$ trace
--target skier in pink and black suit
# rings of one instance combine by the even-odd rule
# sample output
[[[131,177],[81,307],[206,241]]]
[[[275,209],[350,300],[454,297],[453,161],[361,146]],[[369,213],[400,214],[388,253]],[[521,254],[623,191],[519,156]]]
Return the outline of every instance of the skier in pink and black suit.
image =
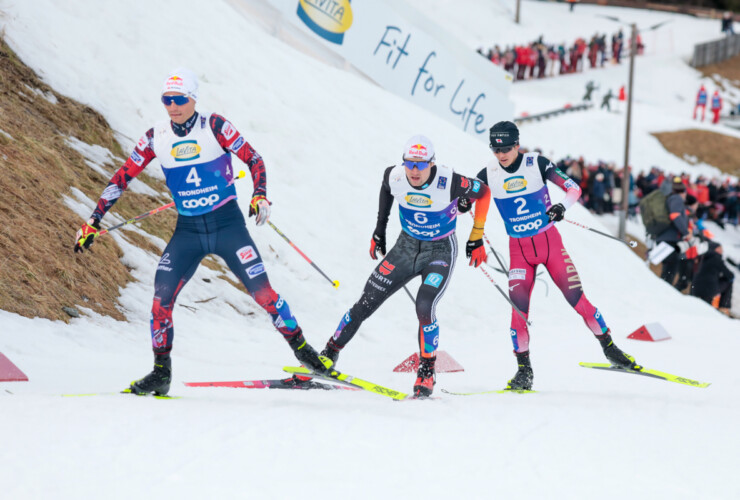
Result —
[[[76,235],[75,252],[89,248],[98,232],[101,220],[127,188],[129,184],[155,157],[159,160],[178,212],[176,228],[159,262],[154,284],[155,291],[151,315],[151,335],[155,360],[153,372],[131,384],[130,392],[164,394],[168,392],[171,380],[171,352],[174,338],[173,311],[178,294],[193,275],[202,259],[210,253],[221,256],[258,304],[269,314],[274,325],[292,348],[297,358],[308,367],[321,372],[326,369],[315,350],[307,343],[300,328],[287,303],[271,286],[260,254],[247,229],[244,217],[237,203],[231,154],[235,155],[249,167],[254,187],[249,213],[256,216],[257,225],[265,224],[270,214],[270,204],[266,197],[266,174],[263,160],[231,123],[220,115],[195,111],[198,88],[197,78],[190,70],[180,69],[171,73],[164,83],[161,99],[170,119],[159,123],[142,136],[125,164],[116,172],[103,192],[93,213]]]
[[[565,211],[577,201],[581,193],[580,187],[547,159],[536,153],[519,153],[519,131],[514,123],[505,121],[495,124],[490,130],[490,146],[496,159],[478,173],[478,178],[488,185],[510,236],[509,242],[510,260],[509,282],[510,298],[524,316],[528,317],[530,298],[538,265],[544,265],[570,305],[582,316],[587,326],[600,342],[607,358],[614,365],[627,368],[634,366],[634,358],[622,352],[612,341],[609,330],[601,314],[585,297],[578,273],[563,244],[555,223],[563,219]],[[533,374],[529,358],[529,333],[526,321],[512,309],[511,334],[519,370],[508,383],[506,390],[531,390]],[[566,192],[565,198],[559,203],[552,205],[546,181],[551,181]]]

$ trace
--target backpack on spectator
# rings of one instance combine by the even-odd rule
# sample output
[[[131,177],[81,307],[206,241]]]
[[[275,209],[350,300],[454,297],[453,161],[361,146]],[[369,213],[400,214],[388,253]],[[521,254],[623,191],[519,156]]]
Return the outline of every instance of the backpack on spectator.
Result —
[[[656,189],[642,199],[639,204],[641,216],[647,232],[651,236],[655,237],[660,234],[671,226],[671,221],[669,217],[666,201],[667,197],[660,189]]]

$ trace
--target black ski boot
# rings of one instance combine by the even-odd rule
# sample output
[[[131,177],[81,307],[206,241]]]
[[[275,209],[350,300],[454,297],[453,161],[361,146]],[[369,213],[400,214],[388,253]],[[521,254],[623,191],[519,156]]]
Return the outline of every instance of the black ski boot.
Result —
[[[640,367],[635,362],[634,357],[624,352],[615,345],[610,335],[610,331],[609,331],[597,337],[602,347],[604,354],[609,362],[616,367],[628,369],[637,369]]]
[[[418,398],[422,398],[431,396],[436,381],[435,368],[436,356],[432,358],[421,358],[419,367],[417,373],[417,378],[413,387],[413,395]]]
[[[152,393],[156,395],[167,395],[170,388],[172,370],[171,369],[171,359],[169,354],[155,354],[155,358],[153,371],[141,379],[131,383],[129,390],[132,394],[147,394]]]
[[[321,356],[323,356],[331,360],[333,364],[332,366],[336,365],[341,348],[334,343],[332,338],[327,343],[325,347],[321,352]]]
[[[297,359],[307,368],[318,373],[325,373],[328,368],[332,366],[332,362],[328,359],[324,358],[326,361],[322,360],[312,346],[308,344],[300,330],[288,343],[292,348]]]
[[[529,350],[521,353],[515,353],[518,365],[518,369],[514,377],[509,381],[505,390],[519,391],[522,390],[531,390],[533,383],[533,371],[530,363],[529,354]]]

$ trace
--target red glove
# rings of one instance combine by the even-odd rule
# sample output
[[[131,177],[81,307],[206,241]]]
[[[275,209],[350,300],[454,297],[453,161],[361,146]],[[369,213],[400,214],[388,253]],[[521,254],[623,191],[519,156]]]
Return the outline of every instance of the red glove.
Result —
[[[483,263],[487,261],[487,256],[483,242],[481,238],[477,240],[471,241],[469,240],[466,245],[466,255],[470,260],[470,265],[476,267]]]
[[[371,240],[370,251],[370,255],[373,260],[377,260],[377,255],[378,251],[383,257],[386,253],[386,246],[385,235],[383,234],[374,233]]]

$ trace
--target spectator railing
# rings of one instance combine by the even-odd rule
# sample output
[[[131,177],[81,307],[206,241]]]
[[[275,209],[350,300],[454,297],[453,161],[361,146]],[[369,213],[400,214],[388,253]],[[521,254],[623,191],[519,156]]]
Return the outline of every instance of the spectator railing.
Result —
[[[692,67],[697,68],[726,60],[740,54],[740,34],[737,34],[713,41],[695,45],[693,57],[691,63]]]
[[[566,106],[562,108],[554,110],[533,115],[529,115],[517,117],[513,121],[517,124],[521,124],[530,121],[538,121],[571,112],[579,111],[588,109],[594,105],[591,103],[585,103],[571,106]]]

